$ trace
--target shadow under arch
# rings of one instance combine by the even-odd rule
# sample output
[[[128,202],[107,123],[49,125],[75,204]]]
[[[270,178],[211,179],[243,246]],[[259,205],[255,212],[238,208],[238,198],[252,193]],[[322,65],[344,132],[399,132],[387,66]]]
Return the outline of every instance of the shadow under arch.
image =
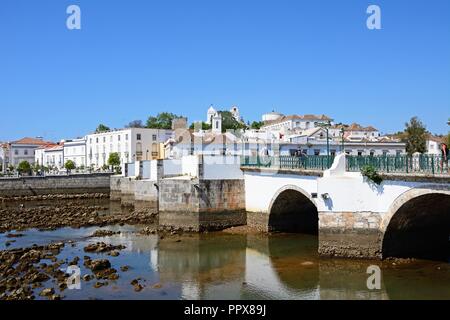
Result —
[[[275,231],[293,233],[318,234],[318,229],[319,221],[317,208],[311,196],[304,190],[294,185],[287,185],[277,191],[273,197],[269,206],[269,213],[268,230],[271,232]]]
[[[436,260],[448,260],[450,256],[450,246],[449,242],[450,230],[450,187],[444,187],[428,186],[409,190],[397,198],[391,206],[387,214],[383,219],[381,226],[382,238],[381,250],[383,259],[390,257],[431,259]]]

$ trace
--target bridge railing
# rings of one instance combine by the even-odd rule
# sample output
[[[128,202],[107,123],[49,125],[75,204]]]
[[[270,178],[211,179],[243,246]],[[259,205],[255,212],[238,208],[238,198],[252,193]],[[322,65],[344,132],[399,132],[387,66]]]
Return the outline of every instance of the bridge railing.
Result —
[[[241,159],[241,166],[244,167],[270,168],[273,169],[289,169],[312,170],[316,170],[321,171],[326,170],[330,168],[333,162],[334,158],[331,156],[280,156],[273,157],[271,156],[242,156]]]
[[[449,174],[448,163],[440,155],[423,155],[411,156],[407,155],[389,156],[352,156],[346,155],[346,161],[347,171],[352,172],[358,172],[365,166],[373,166],[377,171],[385,173],[411,173],[436,174]]]

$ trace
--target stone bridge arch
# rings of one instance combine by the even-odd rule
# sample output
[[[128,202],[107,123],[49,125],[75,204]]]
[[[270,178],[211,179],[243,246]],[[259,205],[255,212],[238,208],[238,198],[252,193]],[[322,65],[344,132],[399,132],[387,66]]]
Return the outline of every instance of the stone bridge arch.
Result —
[[[269,217],[268,220],[268,230],[273,231],[290,232],[312,234],[318,234],[318,230],[319,222],[317,205],[311,195],[303,189],[294,185],[285,185],[274,194],[270,202],[268,210]]]
[[[381,250],[382,258],[395,257],[412,257],[430,259],[447,260],[450,256],[450,247],[449,243],[450,229],[450,186],[427,185],[415,188],[405,192],[398,197],[391,205],[386,215],[382,219],[380,227],[381,239]]]

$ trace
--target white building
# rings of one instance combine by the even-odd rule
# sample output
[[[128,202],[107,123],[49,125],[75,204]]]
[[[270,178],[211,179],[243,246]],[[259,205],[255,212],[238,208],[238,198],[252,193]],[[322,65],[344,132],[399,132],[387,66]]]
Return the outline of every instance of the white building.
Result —
[[[241,155],[241,148],[242,150],[241,140],[232,133],[210,132],[201,131],[197,132],[193,132],[192,130],[181,130],[176,132],[175,136],[169,139],[164,145],[166,158],[171,159],[180,159],[184,156],[195,155],[206,155],[210,156],[229,155]]]
[[[329,132],[332,137],[342,137],[342,132],[345,138],[351,141],[360,141],[364,140],[377,141],[381,136],[379,130],[371,126],[364,127],[356,123],[354,123],[348,126],[340,125],[330,127]]]
[[[76,138],[78,139],[66,140],[64,143],[64,163],[70,160],[74,162],[76,167],[78,168],[87,166],[86,138]]]
[[[274,112],[270,114],[265,114],[263,117],[264,125],[261,128],[261,130],[270,131],[278,134],[281,140],[284,136],[301,132],[301,131],[316,128],[319,123],[328,123],[332,124],[333,119],[332,119],[325,115],[298,115],[280,116]],[[264,120],[265,119],[272,119],[272,118],[276,120]]]
[[[432,135],[431,134],[427,136],[426,145],[426,152],[427,154],[436,155],[441,155],[441,144],[443,143],[443,139]]]
[[[47,142],[40,138],[29,138],[27,137],[22,139],[4,144],[3,143],[2,152],[3,156],[5,165],[4,167],[12,166],[17,167],[20,162],[25,161],[29,162],[30,164],[34,164],[35,160],[35,152],[37,148],[47,145],[52,144],[51,142]]]
[[[86,136],[87,166],[89,167],[100,168],[108,164],[108,158],[111,153],[118,153],[122,164],[136,161],[157,159],[161,157],[160,150],[160,144],[168,140],[172,134],[172,130],[160,129],[134,128],[126,128],[128,129],[115,130],[106,132],[90,134]]]

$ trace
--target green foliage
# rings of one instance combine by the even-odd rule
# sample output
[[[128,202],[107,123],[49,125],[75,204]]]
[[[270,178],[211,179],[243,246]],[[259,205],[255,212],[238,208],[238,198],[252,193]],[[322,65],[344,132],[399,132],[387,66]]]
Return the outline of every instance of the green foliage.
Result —
[[[211,129],[211,125],[205,122],[195,122],[190,125],[190,129],[196,129],[201,127],[201,130],[209,130]]]
[[[406,126],[405,133],[406,150],[409,155],[417,152],[422,153],[426,153],[426,139],[427,131],[425,126],[417,117],[413,117],[409,122],[404,125]]]
[[[368,179],[372,181],[376,184],[379,185],[381,184],[383,180],[374,167],[370,165],[366,165],[361,168],[361,172],[363,176],[367,177]]]
[[[19,163],[17,170],[20,173],[30,173],[31,171],[31,166],[29,162],[27,161],[23,161]]]
[[[118,153],[114,152],[109,155],[108,161],[108,165],[113,166],[113,167],[120,166],[120,158]]]
[[[95,133],[98,133],[110,131],[110,128],[103,124],[99,124],[97,128],[96,129]]]
[[[163,113],[159,113],[156,117],[152,116],[149,117],[146,124],[146,128],[161,129],[171,129],[172,127],[172,123],[173,119],[181,118],[183,116],[174,115],[176,114],[165,112],[161,112]]]
[[[129,123],[129,124],[124,127],[129,128],[144,128],[144,124],[143,124],[142,120],[134,120]]]
[[[64,166],[66,170],[70,171],[75,169],[76,167],[75,163],[71,160],[68,160],[65,164],[65,166]]]
[[[262,121],[253,121],[250,126],[253,129],[260,129],[264,124],[264,122]]]
[[[234,130],[245,129],[246,125],[243,123],[237,121],[233,116],[231,112],[227,111],[220,111],[220,113],[222,117],[222,132],[226,132],[228,130]]]

